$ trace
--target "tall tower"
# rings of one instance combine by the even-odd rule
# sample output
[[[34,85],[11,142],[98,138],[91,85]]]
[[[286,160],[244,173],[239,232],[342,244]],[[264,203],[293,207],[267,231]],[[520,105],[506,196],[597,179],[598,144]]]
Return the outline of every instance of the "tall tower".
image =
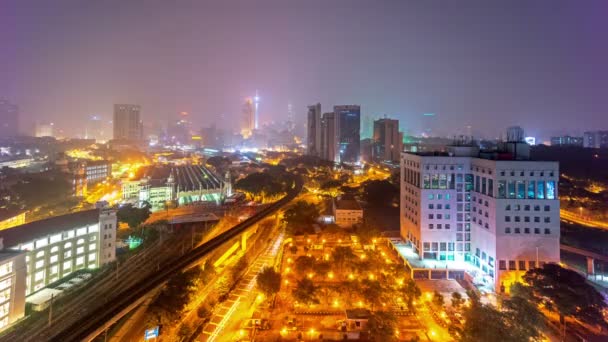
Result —
[[[245,103],[243,108],[241,128],[241,134],[245,139],[252,135],[253,131],[255,128],[255,117],[254,100],[249,97],[245,99]]]
[[[334,108],[337,137],[339,162],[344,163],[355,163],[359,162],[360,152],[360,115],[361,111],[359,105],[336,105]]]
[[[321,157],[321,141],[322,137],[321,124],[321,103],[316,103],[318,104],[308,106],[307,135],[307,154],[314,156]]]
[[[399,120],[384,118],[374,121],[373,126],[373,139],[374,143],[373,150],[373,158],[378,161],[384,161],[399,162],[401,153],[403,136],[399,131]]]
[[[253,127],[254,129],[258,129],[259,128],[258,124],[259,120],[259,108],[260,98],[256,89],[256,94],[253,99],[254,101],[254,123]]]
[[[126,140],[135,141],[143,139],[143,124],[140,115],[141,108],[139,105],[127,104],[114,104],[113,127],[113,138],[116,140]]]

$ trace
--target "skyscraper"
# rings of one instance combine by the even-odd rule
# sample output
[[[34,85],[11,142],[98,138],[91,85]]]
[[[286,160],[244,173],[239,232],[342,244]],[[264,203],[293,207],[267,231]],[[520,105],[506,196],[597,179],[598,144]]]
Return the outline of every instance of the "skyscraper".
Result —
[[[334,112],[329,112],[323,114],[321,122],[321,150],[320,157],[325,160],[328,160],[334,162],[338,161],[337,158],[337,137],[336,116]]]
[[[259,108],[260,98],[256,89],[256,94],[253,99],[254,103],[254,120],[253,129],[258,129],[259,127]]]
[[[321,105],[322,104],[318,103],[313,105],[308,106],[307,136],[307,154],[313,156],[321,157],[321,142],[322,138],[321,123]]]
[[[5,100],[0,100],[0,137],[14,136],[18,135],[19,127],[18,123],[19,119],[19,110],[18,106],[12,104]]]
[[[360,148],[360,106],[356,105],[336,105],[334,108],[337,137],[339,162],[348,163],[355,163],[359,162]]]
[[[241,126],[241,134],[245,139],[252,135],[253,131],[256,126],[255,120],[256,120],[255,116],[254,101],[252,98],[248,97],[245,101],[243,108]]]
[[[403,144],[403,138],[402,133],[399,132],[399,120],[384,118],[374,121],[373,127],[373,159],[377,161],[399,162]]]
[[[143,124],[140,115],[141,108],[139,105],[127,104],[114,104],[113,127],[113,138],[116,140],[125,140],[134,141],[143,140]]]

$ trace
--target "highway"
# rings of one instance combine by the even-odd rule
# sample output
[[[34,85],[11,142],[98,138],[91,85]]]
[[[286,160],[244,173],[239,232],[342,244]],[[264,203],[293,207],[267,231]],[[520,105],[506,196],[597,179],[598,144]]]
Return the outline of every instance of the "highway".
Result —
[[[44,335],[34,337],[33,341],[47,340],[60,341],[90,341],[103,331],[104,326],[122,311],[154,289],[161,285],[172,276],[195,265],[206,255],[226,242],[237,236],[262,219],[274,213],[297,196],[302,188],[302,180],[298,177],[294,177],[291,189],[287,195],[278,201],[219,235],[178,258],[158,267],[156,271],[120,292],[120,295],[116,296],[114,300],[92,311],[82,315],[76,322],[60,329],[48,329]]]
[[[561,209],[560,212],[560,218],[563,220],[571,221],[578,224],[583,226],[608,230],[608,222],[587,219],[575,213]]]

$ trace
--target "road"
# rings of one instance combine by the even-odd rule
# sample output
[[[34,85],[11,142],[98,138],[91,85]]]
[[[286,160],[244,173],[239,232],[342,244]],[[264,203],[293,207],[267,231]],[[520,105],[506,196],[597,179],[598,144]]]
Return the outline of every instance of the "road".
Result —
[[[577,224],[588,227],[604,229],[608,230],[608,222],[593,220],[588,219],[581,216],[575,213],[568,211],[564,209],[560,209],[560,218],[563,220],[571,221]]]
[[[238,224],[231,229],[211,239],[203,245],[199,246],[180,257],[163,264],[157,265],[157,269],[149,275],[132,285],[121,291],[115,291],[115,298],[94,310],[89,310],[84,314],[76,316],[76,322],[63,324],[59,329],[47,329],[43,336],[36,336],[38,340],[77,341],[86,340],[93,337],[102,332],[105,324],[115,319],[119,313],[130,307],[132,303],[143,297],[148,293],[164,283],[168,279],[176,274],[197,264],[209,253],[225,243],[238,236],[250,227],[266,217],[273,214],[297,196],[302,188],[302,180],[295,176],[292,185],[287,195],[267,208]]]

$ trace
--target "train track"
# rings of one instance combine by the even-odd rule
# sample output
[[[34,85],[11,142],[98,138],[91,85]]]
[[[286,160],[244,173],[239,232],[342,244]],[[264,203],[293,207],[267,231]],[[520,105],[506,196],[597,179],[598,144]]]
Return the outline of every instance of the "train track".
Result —
[[[189,252],[165,267],[138,282],[123,291],[117,299],[105,306],[91,312],[61,331],[51,331],[51,329],[39,336],[38,340],[61,341],[77,341],[90,340],[97,336],[92,336],[93,333],[131,305],[140,298],[143,297],[173,276],[197,264],[205,256],[228,241],[237,236],[262,219],[274,213],[295,198],[301,190],[303,185],[301,178],[294,176],[292,185],[287,195],[278,201],[228,230]]]

